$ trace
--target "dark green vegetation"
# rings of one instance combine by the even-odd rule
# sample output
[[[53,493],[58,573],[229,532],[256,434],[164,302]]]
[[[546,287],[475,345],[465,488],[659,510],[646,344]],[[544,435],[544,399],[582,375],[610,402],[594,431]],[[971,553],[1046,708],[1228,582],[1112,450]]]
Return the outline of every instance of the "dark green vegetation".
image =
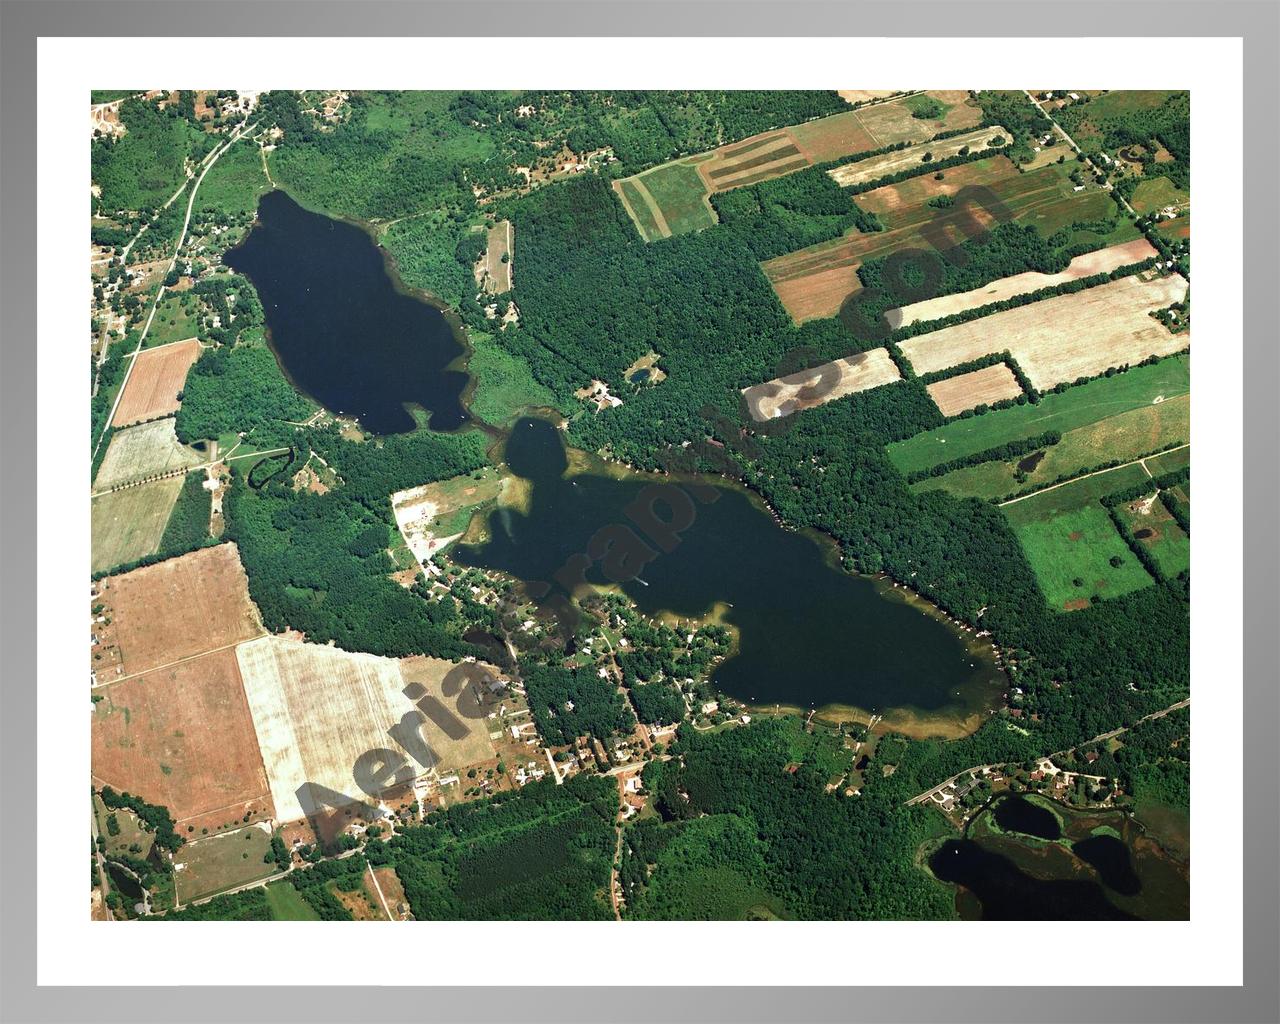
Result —
[[[131,99],[121,104],[119,116],[127,131],[122,138],[96,139],[92,148],[92,178],[101,189],[99,205],[103,211],[153,211],[164,203],[186,179],[187,160],[198,161],[216,144],[216,137],[205,134],[185,113],[181,105],[171,105],[162,110],[154,103]]]
[[[559,787],[550,778],[529,784],[517,793],[500,794],[486,801],[455,806],[429,815],[426,824],[407,828],[386,845],[385,854],[369,851],[370,860],[380,864],[382,856],[394,864],[415,917],[420,920],[495,919],[549,919],[586,920],[611,918],[608,886],[615,839],[613,825],[617,805],[616,786],[612,779],[579,775]]]
[[[203,471],[197,471],[186,475],[161,540],[159,550],[164,557],[169,557],[195,549],[210,538],[210,522],[212,495],[203,485],[206,478]]]
[[[884,760],[878,755],[866,773],[867,784],[858,798],[826,792],[826,785],[848,771],[852,758],[839,735],[823,732],[806,735],[797,719],[781,719],[707,735],[685,728],[671,750],[676,760],[650,763],[643,776],[660,817],[637,822],[624,832],[621,878],[630,918],[742,919],[754,917],[913,919],[949,917],[949,895],[914,866],[914,853],[938,823],[927,810],[898,807],[891,778],[883,775]],[[902,750],[899,744],[881,744],[890,755]]]
[[[278,437],[281,424],[287,421],[302,422],[310,416],[314,407],[296,392],[281,372],[272,353],[263,345],[238,345],[205,350],[188,373],[176,425],[177,436],[185,443],[222,436],[229,433],[255,431],[255,438],[261,441],[273,426]]]
[[[455,476],[485,465],[483,439],[479,434],[441,435],[424,431],[363,443],[344,441],[333,428],[296,432],[295,443],[321,453],[341,478],[343,484],[325,495],[293,491],[288,473],[273,476],[256,489],[250,486],[239,461],[223,508],[228,518],[227,537],[237,542],[249,577],[251,594],[268,629],[300,628],[315,642],[335,641],[341,648],[395,656],[423,653],[454,659],[472,651],[459,637],[465,626],[453,599],[428,599],[418,592],[405,590],[387,577],[394,568],[388,553],[394,531],[388,495],[406,487]]]
[[[1055,115],[1086,153],[1092,156],[1104,151],[1112,155],[1134,156],[1142,166],[1142,174],[1122,178],[1117,187],[1128,196],[1143,179],[1165,176],[1179,189],[1190,187],[1190,98],[1187,92],[1143,92],[1117,91],[1065,106]],[[1171,159],[1156,159],[1162,146]]]
[[[522,676],[526,686],[530,707],[540,735],[554,745],[572,745],[578,736],[591,735],[604,740],[612,733],[629,731],[634,725],[635,719],[618,690],[600,679],[593,669],[571,670],[555,666],[531,664],[522,668]]]

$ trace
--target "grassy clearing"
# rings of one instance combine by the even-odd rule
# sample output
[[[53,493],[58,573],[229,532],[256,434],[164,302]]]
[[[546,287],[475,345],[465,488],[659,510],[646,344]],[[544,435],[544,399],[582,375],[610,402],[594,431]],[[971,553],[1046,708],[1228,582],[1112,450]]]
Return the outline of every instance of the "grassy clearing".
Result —
[[[192,292],[170,292],[166,293],[158,305],[145,341],[145,348],[152,348],[199,336],[198,301]]]
[[[682,234],[713,226],[717,220],[706,200],[707,192],[704,182],[695,167],[684,163],[672,163],[646,173],[638,179],[659,206],[671,234]]]
[[[1190,568],[1190,540],[1158,498],[1154,500],[1144,499],[1119,506],[1118,513],[1138,541],[1149,550],[1162,571],[1168,576],[1175,576]]]
[[[1120,536],[1105,509],[1096,502],[1074,510],[1061,512],[1044,519],[1015,523],[1014,528],[1049,605],[1060,610],[1086,607],[1092,597],[1113,597],[1136,590],[1151,583],[1151,578]]]
[[[618,186],[628,212],[635,223],[643,239],[648,243],[664,236],[647,202],[634,181],[627,179],[619,182]]]
[[[477,382],[471,405],[471,411],[485,422],[498,426],[504,425],[517,416],[522,410],[533,407],[554,407],[556,403],[553,393],[534,379],[528,365],[523,359],[508,352],[490,335],[477,332],[470,335],[474,350],[467,368]]]
[[[1168,445],[1188,441],[1190,426],[1190,396],[1181,396],[1172,400],[1137,408],[1064,433],[1059,443],[1029,456],[1009,461],[995,461],[964,468],[915,484],[915,490],[942,489],[962,497],[997,498],[1050,483],[1064,476],[1082,472],[1114,460],[1127,461]]]
[[[259,197],[271,189],[262,161],[262,154],[257,144],[249,140],[242,140],[230,147],[206,174],[200,185],[198,203],[200,207],[209,207],[232,214],[252,213],[256,210]]]
[[[288,880],[271,883],[265,887],[266,899],[274,920],[289,921],[312,921],[319,920],[319,916],[311,906],[305,902],[295,887]]]
[[[1191,455],[1190,447],[1155,456],[1144,461],[1153,476],[1158,476],[1186,468],[1190,465]],[[1186,487],[1189,491],[1189,482]]]
[[[1180,206],[1188,202],[1190,197],[1187,191],[1176,187],[1168,177],[1162,176],[1145,179],[1135,187],[1130,203],[1139,214],[1146,214],[1170,206]]]
[[[954,421],[886,448],[892,462],[902,473],[910,473],[1051,430],[1065,432],[1093,424],[1127,411],[1152,404],[1158,396],[1167,399],[1190,393],[1190,366],[1188,357],[1173,357],[1152,365],[1133,368],[1125,373],[1099,379],[1058,394],[1047,394],[1039,404],[1020,406]]]
[[[91,571],[96,573],[154,554],[158,549],[183,483],[183,477],[174,477],[102,495],[91,501]]]
[[[141,860],[147,857],[154,843],[154,834],[142,828],[140,821],[131,809],[123,808],[113,811],[107,808],[96,792],[92,801],[99,832],[106,842],[105,852],[108,856],[125,855]]]
[[[1085,477],[1001,506],[1010,522],[1015,525],[1047,519],[1053,516],[1092,505],[1103,497],[1138,485],[1150,479],[1140,464],[1133,464]]]
[[[256,825],[184,845],[174,857],[176,888],[179,901],[186,903],[272,874],[277,870],[273,861],[263,860],[270,850],[270,833]]]

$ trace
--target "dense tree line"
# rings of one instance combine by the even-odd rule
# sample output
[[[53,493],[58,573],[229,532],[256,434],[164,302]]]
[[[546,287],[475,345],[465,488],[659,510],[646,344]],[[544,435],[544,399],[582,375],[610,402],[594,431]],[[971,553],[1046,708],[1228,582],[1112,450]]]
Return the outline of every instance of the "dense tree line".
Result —
[[[560,787],[550,778],[527,784],[523,789],[433,812],[422,826],[410,826],[385,844],[417,920],[481,919],[551,919],[584,920],[611,918],[606,893],[613,853],[617,792],[613,779],[578,774]]]
[[[987,462],[997,461],[1006,462],[1038,450],[1055,445],[1060,442],[1062,435],[1058,430],[1050,430],[1036,436],[1014,440],[1005,444],[954,459],[908,474],[907,483],[913,483],[926,479],[941,476],[953,471]]]
[[[184,443],[216,438],[230,433],[251,431],[279,425],[282,421],[304,421],[314,408],[296,392],[281,371],[272,353],[263,346],[238,345],[206,349],[188,372],[175,425],[178,438]]]
[[[159,549],[167,557],[187,552],[201,545],[211,537],[209,533],[212,493],[204,487],[205,475],[202,470],[187,474],[162,536]]]
[[[156,845],[175,852],[185,841],[175,832],[174,823],[166,807],[150,804],[127,792],[117,792],[109,786],[103,786],[99,794],[105,806],[110,809],[130,808],[154,835]]]
[[[146,918],[150,920],[175,921],[270,921],[274,918],[267,900],[265,887],[256,887],[235,893],[217,896],[205,902],[169,911],[161,917]]]

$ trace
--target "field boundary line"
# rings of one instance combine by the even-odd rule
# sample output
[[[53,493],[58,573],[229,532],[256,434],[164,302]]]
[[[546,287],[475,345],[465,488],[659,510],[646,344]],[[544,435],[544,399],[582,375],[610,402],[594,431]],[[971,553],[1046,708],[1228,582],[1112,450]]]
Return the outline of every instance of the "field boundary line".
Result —
[[[1191,442],[1163,450],[1151,455],[1146,455],[1118,465],[1086,473],[1047,487],[998,503],[998,507],[1004,507],[1051,491],[1075,482],[1122,469],[1135,464],[1141,464],[1145,472],[1151,477],[1150,471],[1146,469],[1145,460],[1191,447]]]
[[[658,203],[641,180],[642,176],[636,176],[632,181],[633,187],[652,215],[658,228],[662,234],[658,237],[663,238],[672,237],[673,233]]]
[[[91,689],[96,690],[103,689],[148,674],[170,668],[206,657],[213,654],[220,653],[273,634],[264,631],[254,636],[240,640],[201,652],[163,664],[114,678],[104,682],[93,684]]]

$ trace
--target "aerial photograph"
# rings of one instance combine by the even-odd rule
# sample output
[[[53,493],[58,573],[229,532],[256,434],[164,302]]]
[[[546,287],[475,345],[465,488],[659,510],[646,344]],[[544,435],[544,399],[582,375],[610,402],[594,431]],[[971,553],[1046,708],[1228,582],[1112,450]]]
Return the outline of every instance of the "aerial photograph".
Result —
[[[1188,920],[1190,916],[1190,93],[1093,89],[745,91],[263,91],[227,89],[94,91],[90,96],[90,449],[91,917],[93,921]]]

